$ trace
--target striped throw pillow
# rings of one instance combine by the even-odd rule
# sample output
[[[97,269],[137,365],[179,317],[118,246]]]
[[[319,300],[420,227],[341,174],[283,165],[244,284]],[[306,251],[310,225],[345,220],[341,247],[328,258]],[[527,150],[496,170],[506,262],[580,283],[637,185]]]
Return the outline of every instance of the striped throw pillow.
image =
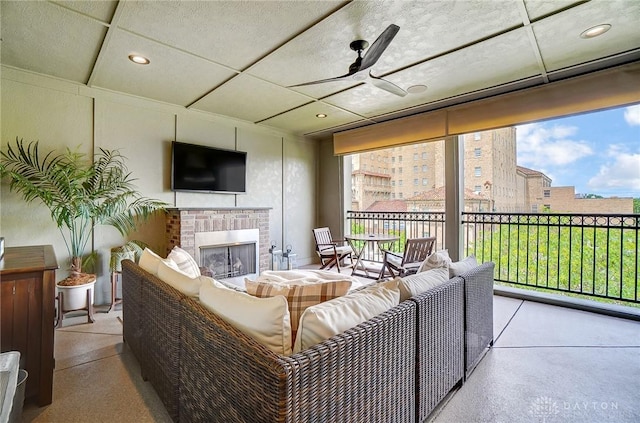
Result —
[[[173,260],[178,266],[179,270],[193,278],[201,276],[201,272],[197,263],[189,253],[179,247],[175,246],[166,258]]]

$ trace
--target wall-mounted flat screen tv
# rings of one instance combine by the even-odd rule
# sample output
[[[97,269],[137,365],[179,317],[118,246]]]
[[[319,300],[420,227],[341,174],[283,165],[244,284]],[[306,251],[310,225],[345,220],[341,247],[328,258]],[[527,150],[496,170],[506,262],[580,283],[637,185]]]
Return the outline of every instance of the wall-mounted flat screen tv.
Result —
[[[178,142],[173,141],[172,146],[172,157],[171,190],[176,191],[191,191],[225,193],[246,193],[246,152],[222,149],[211,147]]]

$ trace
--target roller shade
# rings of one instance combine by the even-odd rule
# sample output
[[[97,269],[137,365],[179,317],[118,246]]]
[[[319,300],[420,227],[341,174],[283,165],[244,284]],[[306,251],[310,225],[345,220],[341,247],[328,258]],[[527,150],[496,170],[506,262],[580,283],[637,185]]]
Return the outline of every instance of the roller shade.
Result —
[[[594,73],[501,95],[443,109],[415,115],[334,134],[334,155],[342,155],[412,143],[441,139],[446,136],[457,135],[493,129],[586,112],[627,105],[640,102],[640,62],[633,63]]]

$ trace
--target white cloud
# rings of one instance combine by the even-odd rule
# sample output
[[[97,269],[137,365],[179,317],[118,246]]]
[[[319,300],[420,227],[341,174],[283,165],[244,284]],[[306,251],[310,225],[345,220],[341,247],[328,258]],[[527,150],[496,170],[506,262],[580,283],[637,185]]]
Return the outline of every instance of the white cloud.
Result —
[[[577,127],[561,125],[555,125],[548,127],[538,123],[517,126],[518,163],[524,165],[539,168],[545,166],[561,166],[569,164],[593,154],[592,148],[585,142],[571,139],[578,131]]]
[[[601,166],[597,175],[589,180],[588,184],[589,188],[596,190],[607,190],[625,188],[623,189],[640,190],[640,153],[633,154],[623,153],[618,153],[614,161]]]
[[[626,122],[631,126],[640,126],[640,105],[633,105],[635,106],[630,106],[626,108],[625,107],[624,117]]]

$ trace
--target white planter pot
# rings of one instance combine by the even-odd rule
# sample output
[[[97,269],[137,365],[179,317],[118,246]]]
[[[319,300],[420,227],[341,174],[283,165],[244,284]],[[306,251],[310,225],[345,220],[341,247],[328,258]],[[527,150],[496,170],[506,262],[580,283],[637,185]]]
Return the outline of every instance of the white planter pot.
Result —
[[[87,303],[87,290],[90,290],[90,300],[92,305],[94,301],[94,286],[96,282],[95,280],[92,282],[75,286],[61,286],[57,285],[58,292],[63,292],[63,298],[62,311],[64,312],[74,310],[87,309],[89,305]]]

